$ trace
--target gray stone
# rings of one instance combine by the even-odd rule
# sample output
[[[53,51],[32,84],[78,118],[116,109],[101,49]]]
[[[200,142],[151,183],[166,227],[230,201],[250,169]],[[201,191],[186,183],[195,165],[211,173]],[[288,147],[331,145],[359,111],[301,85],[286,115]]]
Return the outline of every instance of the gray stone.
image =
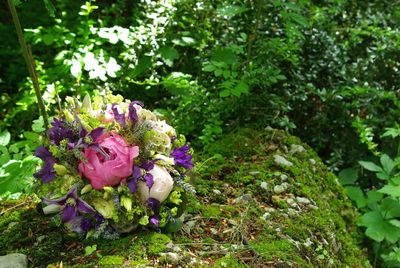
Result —
[[[4,256],[0,256],[0,268],[24,268],[28,267],[28,263],[27,256],[23,254],[17,253],[12,253],[14,254],[9,254]]]
[[[276,194],[280,194],[286,191],[289,185],[287,185],[289,184],[285,182],[280,185],[278,185],[274,186],[274,191]]]
[[[260,186],[262,189],[267,190],[268,188],[268,183],[266,182],[262,182]]]
[[[251,171],[248,173],[252,176],[257,176],[261,174],[261,172],[259,171]]]
[[[161,258],[167,262],[169,263],[173,263],[175,264],[179,262],[181,258],[180,257],[177,253],[172,252],[169,252],[165,253],[160,253]]]
[[[214,189],[213,192],[214,194],[219,195],[221,194],[221,191],[217,189]]]
[[[285,158],[282,156],[278,155],[274,155],[274,160],[275,164],[277,164],[279,166],[289,166],[289,167],[293,166],[293,163],[289,161]]]
[[[285,201],[287,202],[289,206],[293,207],[297,207],[297,204],[295,200],[291,198],[289,198]]]
[[[265,208],[265,211],[271,213],[277,212],[276,211],[276,209],[272,207],[269,207]]]
[[[286,174],[282,174],[281,176],[280,174],[280,178],[282,182],[283,182],[287,181],[288,177]]]
[[[295,144],[292,144],[290,147],[290,153],[293,154],[300,153],[304,153],[306,150],[303,146]]]
[[[267,220],[271,217],[271,213],[267,212],[265,213],[264,213],[262,217],[266,220]]]
[[[240,196],[237,198],[235,200],[236,203],[242,202],[246,203],[250,201],[251,201],[252,198],[250,194],[242,194],[244,195]]]
[[[299,203],[306,204],[310,204],[311,202],[308,198],[300,197],[296,197],[297,202]]]

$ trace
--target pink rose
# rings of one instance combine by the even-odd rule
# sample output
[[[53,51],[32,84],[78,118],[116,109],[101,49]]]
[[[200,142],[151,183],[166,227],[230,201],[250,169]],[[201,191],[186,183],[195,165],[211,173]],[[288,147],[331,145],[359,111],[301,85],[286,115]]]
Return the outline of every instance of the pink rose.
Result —
[[[113,134],[105,133],[96,140],[96,141],[104,150],[108,155],[108,158],[99,152],[85,147],[83,154],[87,161],[87,162],[80,161],[78,168],[81,173],[88,179],[90,180],[91,184],[94,189],[101,189],[106,186],[114,186],[120,183],[122,179],[126,178],[132,174],[134,158],[138,156],[139,152],[138,146],[129,146],[122,137],[117,134]]]

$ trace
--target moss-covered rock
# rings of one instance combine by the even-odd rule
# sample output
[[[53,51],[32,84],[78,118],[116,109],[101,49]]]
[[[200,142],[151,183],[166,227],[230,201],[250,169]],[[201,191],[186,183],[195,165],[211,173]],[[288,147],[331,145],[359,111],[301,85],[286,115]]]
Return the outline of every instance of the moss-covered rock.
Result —
[[[18,251],[29,256],[30,267],[55,267],[61,262],[69,267],[157,267],[184,265],[188,267],[370,267],[365,254],[360,248],[361,237],[354,224],[355,214],[335,176],[328,171],[313,150],[296,138],[279,131],[271,130],[261,133],[245,129],[231,134],[210,146],[198,159],[196,184],[199,196],[195,199],[189,199],[182,230],[173,234],[162,234],[148,231],[124,236],[117,240],[83,240],[59,227],[57,223],[38,213],[32,200],[20,200],[14,204],[4,203],[0,211],[0,255]]]

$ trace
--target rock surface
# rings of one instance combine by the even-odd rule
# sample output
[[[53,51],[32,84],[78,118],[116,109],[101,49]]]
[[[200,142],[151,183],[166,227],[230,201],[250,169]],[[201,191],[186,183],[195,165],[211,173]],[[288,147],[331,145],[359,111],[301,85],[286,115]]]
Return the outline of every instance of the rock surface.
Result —
[[[26,268],[28,267],[28,263],[27,256],[23,254],[17,253],[12,253],[14,254],[9,254],[4,256],[0,256],[0,268]]]
[[[173,234],[166,234],[148,231],[125,235],[116,240],[85,240],[67,232],[48,217],[37,213],[36,202],[23,200],[0,204],[0,213],[8,211],[0,217],[0,255],[18,251],[29,256],[29,267],[60,267],[61,260],[66,267],[291,267],[370,267],[365,251],[359,247],[363,238],[355,225],[356,214],[334,175],[330,173],[312,149],[298,139],[283,132],[271,129],[263,132],[245,129],[228,135],[212,144],[207,151],[197,155],[197,161],[203,161],[216,154],[222,155],[225,160],[217,159],[208,162],[196,171],[197,175],[196,182],[197,197],[188,199],[181,230]],[[96,250],[89,254],[84,248],[95,246]]]

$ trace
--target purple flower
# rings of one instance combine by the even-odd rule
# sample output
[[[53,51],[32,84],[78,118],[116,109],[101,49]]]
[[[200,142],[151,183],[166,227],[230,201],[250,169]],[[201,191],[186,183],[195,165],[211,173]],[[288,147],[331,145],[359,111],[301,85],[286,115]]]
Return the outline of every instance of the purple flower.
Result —
[[[125,128],[126,126],[126,118],[124,113],[119,113],[117,104],[112,104],[112,109],[114,116],[115,121],[119,123],[121,126]]]
[[[127,184],[128,184],[128,187],[132,193],[135,193],[137,188],[137,182],[140,177],[142,177],[142,173],[141,169],[137,166],[135,165],[133,168],[132,176],[131,177]]]
[[[41,178],[43,183],[47,183],[51,181],[55,178],[55,172],[54,167],[55,159],[53,155],[51,154],[47,148],[43,146],[38,146],[35,152],[35,156],[39,157],[43,162],[42,169],[34,174],[35,179],[36,178]]]
[[[149,189],[153,186],[154,182],[153,175],[149,173],[154,167],[154,163],[160,159],[155,159],[150,161],[143,164],[139,167],[136,164],[133,169],[132,175],[128,181],[128,187],[132,193],[136,192],[137,187],[137,183],[139,179],[143,180],[146,184]]]
[[[187,169],[191,169],[195,166],[194,165],[192,161],[192,155],[188,153],[190,147],[186,145],[178,148],[174,148],[173,153],[172,151],[171,155],[174,159],[176,165],[181,166]]]
[[[73,143],[74,139],[74,132],[69,128],[68,127],[63,119],[60,120],[56,118],[53,118],[53,122],[51,122],[52,128],[50,128],[47,132],[47,134],[52,144],[56,145],[60,145],[60,142],[64,139],[66,139]]]
[[[64,223],[70,222],[77,217],[79,213],[84,214],[96,214],[96,211],[88,204],[77,196],[77,187],[73,186],[66,196],[56,199],[51,200],[51,199],[44,198],[43,201],[47,204],[53,204],[58,205],[62,207],[62,211],[61,220]]]
[[[159,223],[159,215],[160,201],[154,198],[152,198],[150,197],[147,201],[147,205],[153,212],[155,214],[150,217],[150,222],[153,226],[158,227]]]
[[[136,109],[134,105],[138,105],[142,107],[144,106],[142,102],[138,101],[132,101],[129,105],[129,115],[128,113],[129,118],[134,125],[138,120],[138,117]]]

